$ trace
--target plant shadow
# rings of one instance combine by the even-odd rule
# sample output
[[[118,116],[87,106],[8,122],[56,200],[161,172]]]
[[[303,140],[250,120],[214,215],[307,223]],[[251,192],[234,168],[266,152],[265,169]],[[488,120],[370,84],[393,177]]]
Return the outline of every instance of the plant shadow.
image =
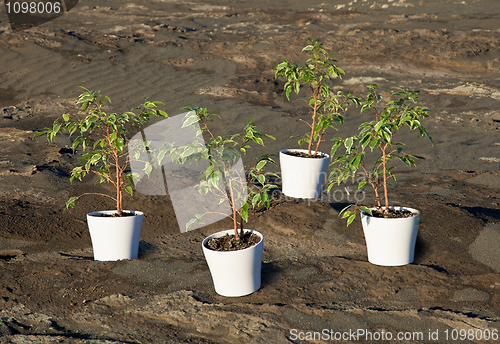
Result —
[[[347,203],[341,202],[343,203],[337,202],[334,203],[329,203],[330,207],[332,208],[340,213],[344,208],[354,203]]]
[[[417,235],[417,237],[415,247],[414,260],[414,264],[419,264],[420,261],[424,261],[426,258],[429,251],[429,245]]]
[[[489,222],[492,220],[500,220],[500,209],[486,208],[487,207],[475,206],[473,207],[463,206],[451,203],[448,203],[448,205],[454,206],[466,211],[475,217],[480,219],[484,221],[485,222]]]
[[[277,276],[279,273],[279,268],[278,268],[276,263],[274,262],[270,262],[264,263],[263,261],[261,271],[261,281],[262,287],[267,285],[271,285],[275,283],[278,279]]]

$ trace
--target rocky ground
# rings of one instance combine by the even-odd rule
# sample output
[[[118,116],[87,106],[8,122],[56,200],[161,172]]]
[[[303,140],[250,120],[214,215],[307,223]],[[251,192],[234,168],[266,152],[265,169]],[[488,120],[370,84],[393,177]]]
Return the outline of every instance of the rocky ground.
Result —
[[[326,343],[325,334],[350,332],[392,333],[393,338],[384,342],[419,343],[443,342],[489,343],[499,339],[479,339],[479,335],[500,330],[500,111],[500,4],[495,0],[457,1],[384,0],[286,1],[175,1],[147,0],[136,2],[85,0],[59,19],[24,31],[12,32],[4,8],[0,16],[0,279],[0,343]],[[392,86],[402,85],[422,91],[418,102],[432,110],[425,124],[434,140],[434,145],[403,132],[408,151],[419,157],[417,168],[398,167],[398,185],[391,193],[392,202],[420,209],[422,216],[414,264],[401,267],[380,267],[368,263],[361,225],[357,221],[347,228],[337,213],[352,200],[343,188],[314,202],[282,200],[266,212],[253,213],[247,226],[265,234],[262,289],[241,299],[217,296],[200,245],[205,236],[232,225],[226,220],[186,233],[181,233],[169,196],[149,196],[138,193],[126,200],[126,208],[146,211],[139,260],[95,263],[84,214],[113,207],[104,199],[90,196],[82,200],[76,209],[61,213],[66,198],[93,188],[93,179],[71,185],[68,174],[77,163],[78,154],[71,153],[69,137],[60,137],[51,146],[42,138],[32,141],[32,136],[64,113],[78,114],[71,92],[81,86],[100,90],[112,98],[112,110],[125,111],[141,103],[145,95],[165,103],[161,108],[173,116],[182,112],[182,106],[202,106],[222,116],[222,124],[215,131],[231,134],[250,118],[278,140],[252,152],[245,159],[297,146],[291,137],[308,131],[299,119],[305,115],[303,103],[285,101],[282,80],[275,81],[272,68],[284,58],[299,62],[307,58],[301,51],[308,37],[324,42],[347,74],[335,87],[364,96],[366,84],[377,83],[383,96],[388,97]],[[351,108],[341,129],[327,137],[350,135],[366,117]],[[365,337],[348,336],[341,342],[371,342]],[[473,333],[460,340],[460,329]],[[307,337],[324,330],[322,339]],[[110,191],[105,185],[92,190]],[[397,341],[397,332],[408,337]]]

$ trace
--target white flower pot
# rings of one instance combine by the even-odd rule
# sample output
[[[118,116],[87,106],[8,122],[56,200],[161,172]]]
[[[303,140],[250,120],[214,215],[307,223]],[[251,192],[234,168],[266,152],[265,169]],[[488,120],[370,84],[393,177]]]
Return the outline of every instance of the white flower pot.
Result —
[[[208,249],[205,245],[212,238],[216,238],[221,237],[227,234],[234,234],[234,229],[218,232],[203,239],[202,246],[205,257],[211,273],[216,292],[220,295],[228,297],[236,297],[248,295],[258,290],[261,285],[261,271],[264,240],[262,234],[256,231],[250,231],[261,237],[260,243],[245,249],[236,251],[216,251]]]
[[[94,212],[87,214],[87,221],[92,242],[95,261],[114,261],[124,259],[134,259],[138,258],[139,245],[144,216],[143,212],[123,210],[126,212],[131,212],[135,214],[134,216],[114,217],[110,217],[98,216],[103,213],[108,214],[116,213],[116,210],[112,211],[106,211]]]
[[[285,149],[280,151],[280,160],[282,187],[283,194],[290,197],[299,198],[317,198],[321,197],[322,191],[322,184],[325,178],[327,169],[329,164],[329,155],[322,153],[323,158],[308,158],[293,156],[284,153],[289,152],[300,152],[307,153],[309,150],[299,149],[295,149],[291,150]]]
[[[380,218],[372,217],[362,211],[361,216],[361,220],[365,237],[369,262],[376,265],[389,266],[399,266],[412,263],[414,259],[415,246],[418,230],[420,212],[415,209],[403,207],[389,207],[392,209],[413,211],[412,212],[418,215],[406,218]],[[376,208],[371,208],[371,210],[376,210]]]

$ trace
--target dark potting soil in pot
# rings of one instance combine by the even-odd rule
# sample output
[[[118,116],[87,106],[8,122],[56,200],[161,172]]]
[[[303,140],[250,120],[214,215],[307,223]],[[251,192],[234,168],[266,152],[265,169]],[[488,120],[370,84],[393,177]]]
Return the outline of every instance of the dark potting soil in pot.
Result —
[[[285,154],[297,157],[310,158],[324,158],[327,157],[321,154],[316,155],[312,154],[310,156],[310,154],[303,152],[290,151],[286,152],[282,152]]]
[[[206,246],[209,249],[216,251],[235,251],[245,249],[252,246],[256,245],[262,239],[254,233],[248,231],[243,234],[240,234],[240,239],[238,240],[236,239],[234,234],[227,234],[221,237],[217,238],[213,238],[207,241]]]
[[[401,210],[391,209],[386,213],[384,213],[382,209],[379,209],[375,211],[372,211],[373,217],[382,218],[406,218],[414,216],[418,214],[412,212],[408,210]]]
[[[102,217],[126,217],[139,215],[131,212],[122,212],[121,214],[115,213],[107,214],[109,213],[100,213],[91,215],[91,216]]]

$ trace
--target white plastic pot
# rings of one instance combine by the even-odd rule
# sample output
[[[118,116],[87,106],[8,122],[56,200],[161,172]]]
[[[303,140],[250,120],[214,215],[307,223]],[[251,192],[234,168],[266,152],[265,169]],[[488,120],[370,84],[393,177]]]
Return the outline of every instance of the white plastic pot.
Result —
[[[282,191],[284,195],[296,198],[304,198],[308,199],[321,197],[322,191],[322,184],[324,180],[329,163],[329,155],[322,153],[323,158],[308,158],[293,156],[285,153],[288,152],[298,152],[307,153],[309,150],[299,149],[290,150],[285,149],[280,151],[280,162],[282,186]]]
[[[244,230],[252,232],[258,235],[261,239],[259,243],[246,249],[235,251],[215,251],[207,248],[206,243],[212,238],[216,238],[221,237],[227,234],[233,234],[235,230],[225,230],[209,236],[203,240],[202,246],[205,257],[211,273],[216,292],[220,295],[228,297],[236,297],[248,295],[258,290],[261,285],[261,272],[263,249],[264,240],[262,234],[256,231],[248,230]]]
[[[389,266],[400,266],[412,263],[414,259],[415,246],[418,230],[420,212],[415,209],[404,207],[390,207],[390,209],[403,210],[408,210],[418,215],[405,218],[382,218],[372,217],[362,211],[361,216],[361,220],[365,237],[369,262],[376,265]],[[377,208],[369,208],[374,211]]]
[[[116,210],[112,211],[106,211],[94,212],[87,214],[87,221],[92,242],[94,256],[94,260],[99,261],[113,261],[125,259],[138,259],[139,245],[144,216],[143,212],[124,210],[124,212],[130,212],[135,214],[134,216],[112,217],[98,216],[103,213],[108,214],[116,213]]]

